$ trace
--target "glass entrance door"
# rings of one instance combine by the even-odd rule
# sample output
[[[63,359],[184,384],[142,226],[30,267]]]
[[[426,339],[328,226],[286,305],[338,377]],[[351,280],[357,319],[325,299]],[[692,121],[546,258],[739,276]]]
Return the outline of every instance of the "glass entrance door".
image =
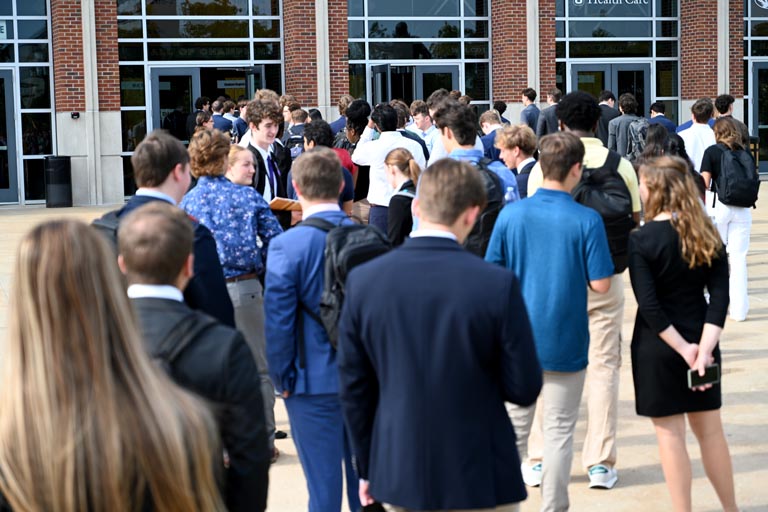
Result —
[[[0,70],[0,203],[19,203],[18,182],[16,148],[15,135],[13,85],[13,76],[11,70]]]
[[[371,66],[371,103],[373,106],[390,101],[391,82],[390,65],[388,64]]]
[[[459,88],[459,67],[455,65],[404,65],[392,66],[388,64],[371,66],[371,97],[373,105],[388,102],[392,99],[400,99],[409,104],[416,99],[426,100],[429,95],[437,89],[444,88],[450,91]]]
[[[426,101],[430,94],[436,90],[443,88],[449,91],[459,89],[459,68],[455,65],[446,65],[442,66],[416,66],[415,89],[415,97]]]
[[[609,90],[613,92],[617,99],[624,93],[633,93],[642,111],[637,113],[644,116],[648,115],[651,100],[650,79],[650,63],[638,63],[636,64],[572,64],[571,69],[571,80],[570,89],[588,92],[597,98],[603,90]]]
[[[768,62],[754,63],[752,82],[752,97],[756,99],[752,107],[751,135],[759,138],[759,172],[764,173],[768,172]]]
[[[186,128],[187,117],[194,111],[194,100],[201,96],[200,73],[200,68],[152,68],[151,73],[152,101],[152,125],[151,129],[162,128],[169,130],[175,136],[186,143],[188,139]]]

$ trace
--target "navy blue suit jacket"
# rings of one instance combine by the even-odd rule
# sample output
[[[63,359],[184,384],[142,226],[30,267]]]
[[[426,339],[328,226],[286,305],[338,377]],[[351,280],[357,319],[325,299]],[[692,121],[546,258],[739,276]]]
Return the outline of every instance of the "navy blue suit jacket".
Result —
[[[214,129],[217,129],[225,133],[231,131],[232,127],[232,122],[221,115],[216,114],[212,116],[213,121],[214,125]]]
[[[480,138],[483,144],[484,150],[484,156],[494,161],[500,161],[500,150],[495,147],[495,140],[497,129]]]
[[[190,281],[184,292],[185,301],[191,308],[203,311],[228,326],[235,327],[233,306],[227,290],[226,283],[216,248],[216,243],[209,229],[198,222],[194,220],[194,276]],[[133,196],[118,213],[118,218],[149,202],[163,200],[154,197],[146,196]]]
[[[668,133],[673,134],[671,133],[676,133],[676,129],[677,127],[673,121],[663,115],[658,115],[660,116],[652,117],[648,118],[649,124],[660,124],[666,128]]]
[[[410,238],[401,247],[352,270],[346,282],[346,295],[341,319],[338,358],[342,406],[359,477],[369,479],[371,495],[380,501],[415,510],[476,509],[517,502],[526,499],[513,428],[504,401],[527,406],[535,402],[543,381],[527,313],[517,278],[508,270],[487,264],[452,240],[434,237]]]

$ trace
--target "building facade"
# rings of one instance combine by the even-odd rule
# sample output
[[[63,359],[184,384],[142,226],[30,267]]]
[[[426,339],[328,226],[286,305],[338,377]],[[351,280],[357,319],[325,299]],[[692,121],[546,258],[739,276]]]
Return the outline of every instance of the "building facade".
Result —
[[[188,116],[198,96],[251,96],[259,87],[294,94],[303,105],[319,108],[328,120],[337,117],[335,101],[346,92],[375,104],[392,98],[423,99],[437,88],[458,89],[471,97],[477,111],[486,111],[499,98],[508,104],[506,118],[518,120],[521,89],[533,87],[544,101],[548,89],[623,92],[634,92],[645,114],[653,101],[664,101],[670,118],[680,123],[690,118],[690,107],[697,98],[727,93],[737,98],[735,116],[745,120],[768,157],[768,0],[421,0],[103,0],[0,0],[0,204],[33,204],[44,200],[44,156],[71,155],[75,205],[119,203],[135,190],[129,156],[147,132]]]

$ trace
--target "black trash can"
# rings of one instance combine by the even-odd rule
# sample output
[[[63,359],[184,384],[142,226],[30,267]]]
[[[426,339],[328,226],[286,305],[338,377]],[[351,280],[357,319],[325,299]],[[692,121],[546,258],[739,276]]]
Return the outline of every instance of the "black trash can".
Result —
[[[50,208],[59,207],[72,207],[72,191],[71,160],[71,156],[49,156],[45,158],[45,178],[46,200],[46,207]]]

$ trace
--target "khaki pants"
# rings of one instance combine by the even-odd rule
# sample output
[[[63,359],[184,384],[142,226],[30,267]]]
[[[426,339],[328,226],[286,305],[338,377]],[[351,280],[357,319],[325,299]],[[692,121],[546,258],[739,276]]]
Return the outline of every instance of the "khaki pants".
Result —
[[[513,405],[509,407],[510,415],[517,437],[518,448],[522,461],[535,416],[540,416],[543,435],[541,492],[542,496],[542,512],[556,512],[567,511],[569,507],[568,488],[573,452],[573,438],[586,371],[582,370],[578,372],[566,373],[544,371],[542,390],[536,405],[525,407]]]
[[[473,509],[464,509],[458,510],[458,509],[435,511],[418,511],[411,509],[384,504],[384,509],[388,512],[517,512],[521,509],[518,503],[511,504],[505,505],[493,508]]]

